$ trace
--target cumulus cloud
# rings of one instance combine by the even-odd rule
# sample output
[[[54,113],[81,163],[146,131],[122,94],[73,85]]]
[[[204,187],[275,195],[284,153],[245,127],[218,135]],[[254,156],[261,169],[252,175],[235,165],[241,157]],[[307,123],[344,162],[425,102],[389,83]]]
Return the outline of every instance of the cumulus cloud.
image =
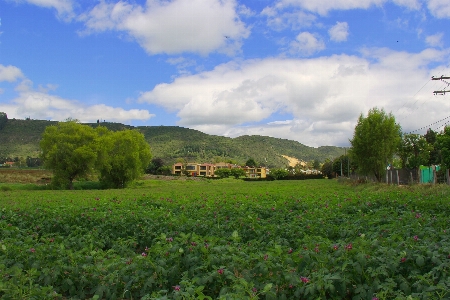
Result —
[[[62,121],[68,118],[72,118],[77,119],[83,122],[93,122],[100,118],[116,122],[125,122],[133,120],[147,120],[154,116],[146,110],[134,109],[126,110],[119,107],[113,107],[102,104],[98,105],[87,105],[78,101],[66,99],[48,93],[57,89],[57,86],[52,84],[43,85],[39,85],[37,89],[33,89],[33,82],[22,74],[19,68],[12,66],[6,66],[0,65],[0,82],[4,81],[13,82],[21,79],[14,88],[17,94],[15,98],[8,102],[4,100],[0,103],[0,111],[7,111],[10,118],[25,118],[31,116],[37,119],[46,119]],[[0,88],[0,95],[4,90]]]
[[[443,33],[438,33],[433,35],[427,36],[425,40],[427,44],[428,45],[432,47],[442,47],[442,39],[444,35]]]
[[[68,118],[78,119],[82,122],[94,122],[98,119],[104,119],[115,122],[125,122],[133,120],[147,120],[154,116],[146,110],[134,109],[128,110],[118,107],[113,107],[102,104],[89,106],[74,100],[65,99],[55,95],[51,95],[45,92],[33,91],[22,92],[14,99],[10,103],[0,103],[0,111],[8,111],[8,115],[12,118],[23,118],[31,116],[36,119],[46,119],[62,121]]]
[[[446,0],[428,0],[428,8],[433,15],[438,18],[450,18],[450,2]]]
[[[248,15],[248,10],[238,7],[235,0],[193,0],[147,1],[145,6],[121,1],[114,3],[108,3],[103,0],[90,11],[80,16],[79,20],[85,23],[84,34],[109,30],[113,30],[125,32],[135,39],[149,54],[165,53],[172,54],[187,52],[199,53],[203,55],[216,51],[232,54],[240,50],[242,40],[248,37],[250,31],[239,18],[238,10]]]
[[[52,8],[56,10],[58,14],[58,16],[62,18],[67,20],[71,19],[74,15],[73,9],[74,5],[74,4],[73,0],[14,0],[19,3],[20,3],[24,2],[38,6],[48,8]]]
[[[349,31],[348,33],[349,27],[347,22],[338,22],[331,28],[330,28],[328,32],[332,41],[339,42],[346,41],[348,37]]]
[[[0,82],[4,81],[13,82],[17,80],[18,79],[23,77],[23,75],[20,69],[14,66],[5,66],[0,64]]]
[[[159,84],[152,90],[141,94],[139,101],[157,105],[177,113],[179,120],[178,124],[213,134],[235,136],[246,134],[257,134],[292,139],[311,146],[348,144],[348,139],[352,137],[355,124],[360,113],[365,113],[374,106],[383,107],[387,112],[391,111],[402,120],[401,124],[405,130],[420,128],[418,121],[423,119],[415,104],[432,100],[434,105],[443,105],[438,111],[445,117],[450,105],[443,97],[435,99],[432,93],[434,87],[430,86],[412,99],[410,98],[431,76],[426,67],[431,64],[448,60],[449,50],[428,49],[419,53],[398,52],[387,49],[365,49],[361,56],[337,55],[307,59],[270,58],[226,63],[218,66],[212,70],[193,75],[176,78],[172,83]],[[270,122],[264,122],[276,115],[286,115],[292,117]]]
[[[296,39],[290,43],[290,48],[289,52],[294,55],[309,56],[322,50],[325,49],[325,45],[321,38],[314,34],[307,32],[303,32],[297,35]]]

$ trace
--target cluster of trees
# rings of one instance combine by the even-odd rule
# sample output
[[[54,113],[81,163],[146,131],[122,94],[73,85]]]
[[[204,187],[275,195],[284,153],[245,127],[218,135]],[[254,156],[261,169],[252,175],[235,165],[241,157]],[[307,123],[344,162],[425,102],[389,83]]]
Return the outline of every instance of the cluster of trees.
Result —
[[[148,174],[159,175],[171,175],[172,171],[172,170],[171,166],[165,165],[164,160],[161,158],[153,158],[150,163],[147,167],[145,172]]]
[[[143,135],[136,130],[111,131],[101,125],[95,128],[81,124],[75,120],[69,120],[45,128],[40,144],[42,153],[41,157],[46,168],[53,170],[52,184],[56,187],[73,189],[73,181],[78,178],[82,178],[92,174],[97,174],[102,185],[106,188],[122,188],[143,174],[151,159],[151,151]]]
[[[418,170],[420,165],[434,165],[439,164],[445,168],[450,168],[450,127],[446,127],[443,132],[439,133],[429,129],[425,135],[413,134],[403,134],[400,125],[396,123],[394,116],[390,113],[386,113],[383,109],[374,108],[368,111],[367,117],[361,114],[358,120],[351,143],[351,148],[348,155],[342,156],[332,161],[326,161],[322,167],[322,173],[330,177],[336,174],[347,176],[356,171],[360,174],[365,175],[373,175],[379,182],[383,179],[386,173],[387,167],[391,166],[413,170]]]

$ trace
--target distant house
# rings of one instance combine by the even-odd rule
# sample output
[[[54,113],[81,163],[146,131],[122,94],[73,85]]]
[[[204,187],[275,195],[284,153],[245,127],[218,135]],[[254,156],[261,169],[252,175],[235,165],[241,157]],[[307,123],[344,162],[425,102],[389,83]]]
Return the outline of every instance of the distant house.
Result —
[[[237,168],[243,168],[246,174],[246,177],[253,178],[265,178],[267,174],[266,168],[260,167],[256,168],[250,167],[242,167],[238,165],[222,162],[214,164],[206,163],[185,163],[187,164],[179,163],[175,163],[172,168],[172,174],[177,175],[203,176],[206,177],[215,177],[215,171],[222,168],[226,168],[230,169]]]

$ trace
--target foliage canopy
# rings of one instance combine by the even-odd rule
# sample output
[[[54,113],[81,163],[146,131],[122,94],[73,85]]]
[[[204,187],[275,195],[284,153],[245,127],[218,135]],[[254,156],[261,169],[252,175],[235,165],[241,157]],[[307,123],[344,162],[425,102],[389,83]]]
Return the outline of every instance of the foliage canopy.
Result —
[[[367,117],[365,117],[361,114],[356,125],[353,137],[350,141],[352,146],[351,153],[352,158],[358,166],[358,170],[363,174],[373,174],[379,182],[383,178],[389,161],[391,161],[401,139],[401,127],[395,122],[395,118],[391,113],[387,114],[383,109],[379,109],[375,107],[369,110]]]
[[[46,128],[40,143],[42,159],[46,168],[53,170],[54,175],[52,182],[56,188],[67,188],[72,189],[74,180],[90,174],[97,170],[100,175],[100,181],[106,187],[123,187],[142,174],[150,161],[151,157],[150,147],[146,142],[144,136],[135,130],[129,130],[112,132],[105,127],[100,126],[96,128],[71,120],[66,122],[61,122]]]
[[[97,154],[97,134],[94,128],[81,124],[75,121],[69,121],[67,122],[61,122],[56,125],[48,126],[45,130],[41,139],[40,146],[42,151],[41,156],[44,162],[45,167],[54,171],[53,184],[57,187],[73,189],[73,180],[80,177],[85,176],[91,172],[95,165]]]
[[[100,144],[99,158],[97,163],[100,174],[100,181],[105,187],[122,188],[132,181],[136,179],[143,174],[151,159],[150,147],[146,142],[144,136],[136,130],[122,130],[124,131],[108,132],[99,138]]]

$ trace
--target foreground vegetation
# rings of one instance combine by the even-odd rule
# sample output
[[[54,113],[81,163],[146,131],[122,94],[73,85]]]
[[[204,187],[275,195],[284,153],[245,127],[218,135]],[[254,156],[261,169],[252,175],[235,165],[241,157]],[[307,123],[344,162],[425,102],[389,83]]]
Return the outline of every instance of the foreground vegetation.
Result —
[[[232,179],[214,181],[204,180],[172,181],[150,180],[137,182],[133,188],[119,190],[47,191],[1,190],[0,184],[0,277],[0,298],[7,299],[247,299],[407,299],[448,299],[450,295],[450,220],[450,189],[446,186],[393,187],[381,185],[352,186],[332,180],[245,182]]]

